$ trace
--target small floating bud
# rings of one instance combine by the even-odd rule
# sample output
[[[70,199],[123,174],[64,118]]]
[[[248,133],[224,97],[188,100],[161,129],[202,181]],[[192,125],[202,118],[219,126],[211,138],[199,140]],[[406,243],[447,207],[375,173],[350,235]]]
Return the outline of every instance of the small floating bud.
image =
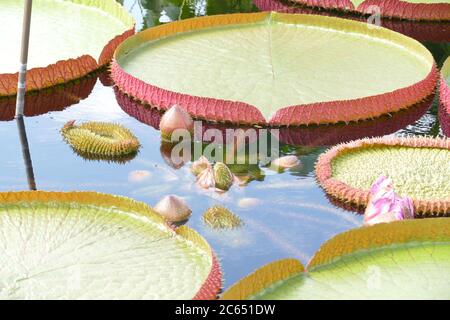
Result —
[[[191,209],[189,208],[184,200],[174,195],[170,195],[163,198],[154,208],[155,211],[165,218],[168,222],[181,222],[189,219],[192,213]]]

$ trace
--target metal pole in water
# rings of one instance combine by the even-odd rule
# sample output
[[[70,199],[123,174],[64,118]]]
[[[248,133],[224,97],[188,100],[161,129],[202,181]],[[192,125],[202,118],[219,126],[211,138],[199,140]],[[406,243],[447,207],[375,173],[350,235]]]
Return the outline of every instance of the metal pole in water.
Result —
[[[17,96],[16,105],[16,117],[22,117],[24,113],[25,96],[26,88],[26,78],[28,58],[29,45],[30,31],[31,20],[32,4],[32,0],[25,0],[22,36],[20,64]]]

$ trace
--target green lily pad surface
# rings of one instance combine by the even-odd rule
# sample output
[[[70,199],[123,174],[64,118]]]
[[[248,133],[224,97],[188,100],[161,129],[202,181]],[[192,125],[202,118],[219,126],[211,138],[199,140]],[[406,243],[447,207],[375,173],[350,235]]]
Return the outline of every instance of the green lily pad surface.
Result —
[[[444,149],[399,147],[395,147],[381,146],[383,147],[365,148],[358,149],[336,158],[332,163],[333,169],[333,177],[347,184],[359,189],[369,190],[374,181],[382,174],[390,177],[395,183],[395,189],[398,194],[404,196],[409,196],[415,199],[421,199],[440,200],[450,197],[450,170],[445,170],[450,164],[450,150]]]
[[[410,220],[357,229],[341,234],[324,244],[311,261],[306,271],[297,260],[283,260],[264,267],[239,282],[223,295],[225,299],[393,299],[450,299],[450,227],[450,220],[445,218],[424,220]]]
[[[202,293],[209,292],[212,299],[219,289],[207,283],[215,263],[211,250],[205,241],[188,228],[182,228],[176,232],[167,226],[161,217],[146,205],[123,198],[92,193],[63,193],[26,192],[0,194],[0,233],[3,244],[0,249],[0,298],[5,299],[191,299]]]
[[[43,67],[61,60],[66,60],[88,54],[93,57],[98,58],[106,44],[116,36],[121,34],[130,28],[129,24],[97,8],[88,6],[91,1],[34,0],[33,5],[32,24],[30,40],[30,52],[28,68]],[[0,15],[1,19],[0,32],[2,43],[8,45],[2,46],[0,73],[16,73],[18,69],[24,0],[1,0],[0,5]]]

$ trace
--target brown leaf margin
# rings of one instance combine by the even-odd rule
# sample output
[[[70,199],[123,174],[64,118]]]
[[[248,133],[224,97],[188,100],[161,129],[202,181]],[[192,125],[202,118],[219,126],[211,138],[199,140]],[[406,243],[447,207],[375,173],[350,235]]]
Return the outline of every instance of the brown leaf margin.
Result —
[[[411,137],[407,138],[370,138],[353,141],[348,143],[335,146],[319,157],[316,166],[316,176],[319,184],[325,191],[328,194],[339,200],[351,203],[357,206],[366,206],[369,198],[369,190],[365,190],[353,187],[333,177],[333,169],[332,164],[334,159],[356,149],[369,148],[381,146],[393,147],[432,148],[450,150],[450,139],[444,139],[420,137]],[[412,199],[417,216],[444,216],[450,213],[450,198],[446,199],[440,200]]]
[[[129,29],[122,34],[117,36],[106,44],[99,57],[95,58],[89,55],[84,55],[77,58],[59,61],[46,67],[34,68],[27,71],[27,92],[37,91],[79,79],[107,65],[111,60],[114,52],[119,44],[135,33],[135,24],[134,20],[122,6],[114,0],[91,1],[81,0],[68,0],[74,3],[91,6],[104,11],[116,17],[125,23]],[[17,86],[19,73],[12,74],[0,74],[0,98],[15,96],[17,93]]]
[[[239,281],[230,288],[222,295],[221,299],[226,300],[242,300],[249,299],[278,282],[300,275],[307,275],[308,272],[313,272],[317,269],[333,263],[346,256],[356,253],[395,245],[422,242],[450,242],[450,220],[447,218],[435,218],[437,219],[415,220],[406,220],[355,229],[340,234],[323,244],[310,261],[307,268],[304,268],[299,261],[292,259],[287,259],[274,262],[263,267]]]
[[[45,203],[52,202],[57,202],[62,203],[73,202],[105,208],[118,208],[126,212],[130,211],[136,214],[146,217],[155,223],[160,224],[166,227],[168,233],[181,237],[188,241],[194,246],[204,251],[211,259],[211,269],[203,284],[199,289],[193,299],[198,300],[216,300],[222,287],[222,274],[221,269],[215,254],[206,240],[194,230],[186,226],[181,227],[175,230],[169,226],[162,216],[158,214],[150,207],[147,204],[125,197],[93,192],[58,192],[36,191],[20,191],[18,192],[0,192],[0,204],[16,204],[34,202],[41,202]]]
[[[174,105],[179,105],[196,118],[210,121],[227,122],[238,124],[273,126],[292,126],[316,124],[329,124],[370,119],[386,114],[396,112],[410,107],[424,100],[435,91],[438,78],[438,72],[432,56],[421,44],[412,39],[383,28],[369,30],[366,25],[358,22],[342,19],[311,15],[302,15],[267,12],[260,13],[223,15],[189,19],[168,24],[145,30],[130,38],[120,45],[114,55],[111,71],[112,77],[120,90],[140,101],[161,110],[166,110]],[[409,49],[422,55],[430,62],[431,69],[426,78],[416,84],[387,93],[358,99],[327,102],[285,107],[277,111],[268,122],[257,107],[241,102],[194,96],[163,89],[147,83],[129,74],[122,69],[119,62],[120,58],[131,50],[143,43],[183,32],[190,32],[201,29],[236,24],[256,23],[264,21],[269,18],[282,22],[311,24],[319,26],[339,25],[339,27],[381,38],[396,41]]]

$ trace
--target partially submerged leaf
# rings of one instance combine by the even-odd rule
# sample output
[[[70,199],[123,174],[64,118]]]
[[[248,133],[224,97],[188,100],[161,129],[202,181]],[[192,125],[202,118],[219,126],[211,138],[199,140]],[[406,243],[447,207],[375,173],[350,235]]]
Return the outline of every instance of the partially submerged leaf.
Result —
[[[33,2],[32,25],[27,81],[27,91],[38,90],[80,78],[108,63],[111,59],[113,52],[119,43],[134,33],[134,20],[121,5],[114,0],[37,0]],[[1,0],[0,5],[0,33],[6,46],[2,46],[2,61],[0,69],[0,96],[16,95],[18,77],[20,45],[24,0]]]
[[[450,220],[445,218],[438,219],[416,220],[401,221],[356,229],[339,235],[324,244],[312,259],[305,272],[300,263],[293,260],[283,260],[264,267],[235,284],[223,295],[222,299],[298,299],[302,300],[311,299],[450,299]]]
[[[145,204],[124,198],[88,192],[72,193],[19,192],[15,193],[0,193],[0,230],[5,246],[1,246],[2,267],[0,271],[2,282],[1,298],[6,299],[190,299],[195,298],[214,299],[221,285],[221,274],[216,260],[207,242],[191,229],[183,227],[175,231],[168,226],[161,217]]]
[[[369,190],[372,183],[381,175],[387,176],[393,181],[396,192],[401,196],[409,196],[413,201],[415,210],[417,215],[444,215],[450,213],[450,173],[448,169],[450,161],[450,139],[414,138],[375,138],[373,139],[363,139],[334,147],[320,157],[316,166],[316,170],[318,181],[328,194],[341,200],[353,203],[357,205],[367,205],[369,198]]]
[[[211,120],[251,124],[292,125],[346,122],[376,117],[410,107],[433,93],[437,80],[437,74],[432,55],[419,42],[382,28],[369,29],[366,24],[342,19],[310,15],[297,15],[274,13],[255,13],[196,18],[173,23],[146,30],[124,42],[117,50],[112,68],[112,76],[120,89],[128,94],[157,108],[165,110],[177,103],[195,117]]]

